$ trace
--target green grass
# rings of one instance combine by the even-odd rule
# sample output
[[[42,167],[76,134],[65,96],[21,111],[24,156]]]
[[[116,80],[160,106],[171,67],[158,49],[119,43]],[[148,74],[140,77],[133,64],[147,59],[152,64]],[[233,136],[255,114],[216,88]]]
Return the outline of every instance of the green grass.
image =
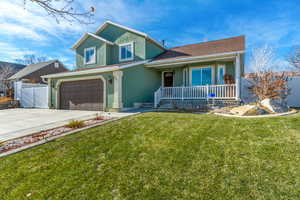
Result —
[[[145,113],[74,134],[20,153],[0,159],[0,199],[10,199],[14,200],[23,199],[92,199],[137,199],[141,200],[150,199],[231,199],[300,199],[300,114],[275,118],[245,119],[227,118],[218,116],[177,113]]]

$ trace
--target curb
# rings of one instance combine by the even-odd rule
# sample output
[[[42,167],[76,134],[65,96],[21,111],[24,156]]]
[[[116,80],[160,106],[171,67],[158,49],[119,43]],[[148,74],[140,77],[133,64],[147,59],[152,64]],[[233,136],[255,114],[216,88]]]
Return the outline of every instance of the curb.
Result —
[[[102,125],[112,122],[117,121],[124,118],[115,118],[117,119],[113,119],[107,120],[103,122],[89,126],[84,127],[79,129],[76,129],[66,133],[52,137],[52,138],[42,140],[25,146],[9,151],[8,152],[0,153],[0,158],[13,154],[29,149],[34,147],[37,146],[44,144],[57,139],[61,137],[73,134],[77,132],[78,132],[91,128]],[[133,114],[135,115],[139,114],[138,112],[137,114]],[[131,116],[133,116],[132,114]]]

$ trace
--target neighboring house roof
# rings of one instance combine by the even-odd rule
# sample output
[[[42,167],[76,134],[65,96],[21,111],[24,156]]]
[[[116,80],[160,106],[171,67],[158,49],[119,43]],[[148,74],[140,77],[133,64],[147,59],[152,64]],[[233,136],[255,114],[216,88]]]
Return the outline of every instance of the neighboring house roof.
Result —
[[[127,27],[110,21],[109,21],[104,22],[97,30],[95,34],[98,34],[99,33],[107,27],[105,26],[112,25],[113,25],[120,28],[134,33],[138,35],[140,35],[144,37],[149,40],[163,49],[165,49],[165,47],[154,39],[145,33],[138,31],[134,29],[130,28]]]
[[[244,51],[245,49],[245,36],[237,36],[239,37],[235,37],[218,40],[205,42],[194,44],[187,45],[176,47],[170,49],[153,59],[153,61],[166,60],[171,59],[186,58],[198,56],[203,56],[217,54]]]
[[[26,67],[19,71],[8,79],[9,80],[21,79],[21,78],[34,72],[55,62],[58,62],[58,60],[50,60],[52,61],[42,62],[34,64],[27,65]]]
[[[68,72],[59,73],[46,75],[42,76],[42,78],[55,78],[69,76],[83,75],[99,73],[106,72],[115,71],[131,67],[138,65],[144,64],[150,61],[148,60],[143,60],[145,61],[141,61],[126,63],[118,64],[108,65],[104,67],[89,68],[85,69]]]
[[[73,46],[71,49],[74,50],[84,41],[90,36],[96,39],[111,45],[115,44],[99,36],[92,33],[85,33]]]

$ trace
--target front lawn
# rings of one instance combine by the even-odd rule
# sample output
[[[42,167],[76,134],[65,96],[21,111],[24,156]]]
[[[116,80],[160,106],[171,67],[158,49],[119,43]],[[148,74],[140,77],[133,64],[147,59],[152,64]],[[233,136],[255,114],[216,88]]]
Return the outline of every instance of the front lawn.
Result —
[[[176,113],[147,113],[130,117],[72,135],[61,138],[53,142],[13,155],[0,159],[0,199],[9,199],[13,200],[24,199],[105,199],[137,199],[141,200],[150,199],[213,199],[300,199],[300,115],[274,118],[246,119],[227,118],[211,115],[203,115]]]

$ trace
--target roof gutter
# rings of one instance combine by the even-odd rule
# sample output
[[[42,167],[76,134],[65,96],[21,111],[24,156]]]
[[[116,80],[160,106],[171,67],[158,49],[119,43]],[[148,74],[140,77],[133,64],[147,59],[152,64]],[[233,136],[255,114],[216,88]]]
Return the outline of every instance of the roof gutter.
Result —
[[[184,64],[193,62],[201,60],[205,61],[211,59],[211,58],[222,57],[218,59],[220,59],[227,58],[241,54],[245,52],[246,51],[233,51],[235,52],[230,52],[224,53],[214,54],[202,56],[196,56],[185,58],[180,58],[161,60],[155,61],[151,61],[148,63],[144,65],[147,65],[149,67],[156,67],[164,65],[170,65],[175,63],[178,64]]]
[[[124,65],[119,66],[103,67],[101,69],[101,67],[94,69],[84,70],[80,71],[66,72],[54,74],[46,75],[40,77],[44,78],[56,78],[72,76],[85,75],[93,74],[97,73],[101,73],[115,71],[125,69],[131,67],[149,62],[149,60],[145,60],[143,61],[137,62]]]

